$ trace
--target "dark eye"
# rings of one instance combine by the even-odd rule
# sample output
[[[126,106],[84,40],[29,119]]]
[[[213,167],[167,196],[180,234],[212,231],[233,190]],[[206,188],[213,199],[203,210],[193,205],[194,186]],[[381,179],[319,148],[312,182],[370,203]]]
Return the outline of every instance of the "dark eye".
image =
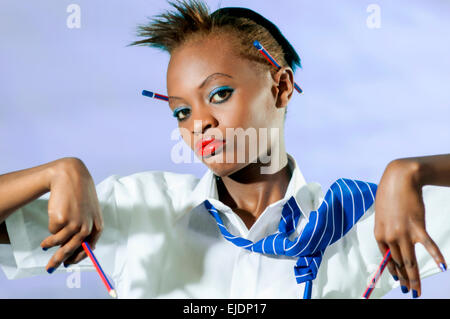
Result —
[[[215,92],[215,94],[213,91],[210,101],[217,104],[221,103],[227,100],[232,94],[232,93],[234,90],[230,88],[226,88],[228,89],[221,89]],[[218,98],[215,98],[216,97]]]
[[[188,114],[190,113],[190,109],[185,107],[181,107],[174,110],[173,115],[178,121],[182,121],[187,118]]]

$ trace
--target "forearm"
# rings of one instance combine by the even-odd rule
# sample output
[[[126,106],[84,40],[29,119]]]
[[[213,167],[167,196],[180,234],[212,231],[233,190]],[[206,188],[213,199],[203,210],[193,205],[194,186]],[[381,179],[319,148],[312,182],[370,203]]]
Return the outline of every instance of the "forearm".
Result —
[[[51,179],[60,160],[56,160],[45,164],[30,168],[1,175],[0,176],[0,223],[3,223],[6,218],[13,212],[22,206],[38,198],[50,190]]]
[[[419,186],[431,185],[444,186],[450,186],[450,154],[438,155],[403,158],[393,161],[394,166],[398,163],[403,166],[408,168],[415,183]]]

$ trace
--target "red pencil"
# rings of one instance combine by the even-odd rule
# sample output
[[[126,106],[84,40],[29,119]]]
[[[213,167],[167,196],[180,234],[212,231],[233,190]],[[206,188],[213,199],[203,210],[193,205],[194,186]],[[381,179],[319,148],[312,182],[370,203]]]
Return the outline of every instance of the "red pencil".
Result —
[[[259,51],[272,65],[278,69],[282,67],[278,63],[270,54],[261,44],[259,41],[255,40],[253,44]],[[146,90],[142,90],[142,95],[152,98],[159,99],[159,100],[168,101],[168,96],[156,93],[151,91]],[[294,87],[298,92],[299,94],[303,94],[303,90],[300,87],[295,81],[294,83]]]
[[[262,45],[259,41],[255,40],[253,43],[253,44],[258,50],[272,65],[278,69],[282,68],[281,67],[281,66],[270,54]],[[294,87],[301,95],[303,92],[303,91],[298,84],[294,82]]]
[[[83,242],[82,245],[83,248],[86,253],[90,258],[94,265],[96,269],[107,289],[110,296],[114,298],[117,298],[117,294],[116,294],[115,290],[108,280],[106,276],[96,258],[87,242]]]
[[[390,249],[388,249],[385,254],[375,274],[363,295],[363,298],[368,299],[381,275],[391,257]]]

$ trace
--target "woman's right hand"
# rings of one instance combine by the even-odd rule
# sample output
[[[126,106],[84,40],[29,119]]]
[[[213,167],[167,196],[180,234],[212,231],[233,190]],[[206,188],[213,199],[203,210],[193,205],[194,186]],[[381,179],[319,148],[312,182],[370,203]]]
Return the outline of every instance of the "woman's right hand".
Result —
[[[48,204],[48,209],[49,221],[48,228],[51,235],[46,238],[41,242],[41,246],[44,250],[56,246],[60,246],[53,255],[49,261],[46,268],[49,273],[53,272],[62,262],[66,266],[72,264],[77,263],[87,257],[81,245],[84,240],[94,249],[103,229],[103,220],[94,182],[88,170],[82,161],[76,158],[71,158],[59,159],[53,168],[53,172],[50,183],[50,196]]]

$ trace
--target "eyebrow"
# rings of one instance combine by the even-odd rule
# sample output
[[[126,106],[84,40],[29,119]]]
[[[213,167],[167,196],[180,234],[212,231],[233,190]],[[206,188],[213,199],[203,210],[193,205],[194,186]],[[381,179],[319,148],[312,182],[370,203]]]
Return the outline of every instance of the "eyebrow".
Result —
[[[224,73],[217,72],[210,75],[202,82],[198,88],[199,89],[200,89],[210,81],[220,76],[225,76],[230,78],[234,78],[232,76]],[[183,98],[175,96],[168,96],[169,100],[179,99],[183,99]]]

